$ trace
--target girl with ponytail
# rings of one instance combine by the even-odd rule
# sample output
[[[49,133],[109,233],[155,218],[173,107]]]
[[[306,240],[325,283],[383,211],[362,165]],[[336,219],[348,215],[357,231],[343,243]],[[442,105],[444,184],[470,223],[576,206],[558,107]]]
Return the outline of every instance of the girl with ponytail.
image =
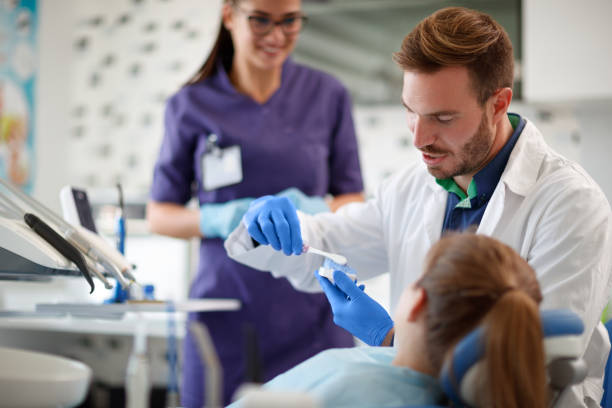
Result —
[[[430,405],[444,403],[444,396],[437,379],[445,358],[450,357],[454,346],[465,336],[479,325],[483,325],[486,333],[485,375],[477,395],[481,396],[478,406],[498,408],[542,408],[547,406],[548,394],[543,343],[538,305],[542,297],[534,271],[513,249],[490,237],[468,233],[447,235],[429,250],[421,278],[405,289],[395,311],[394,320],[395,328],[394,347],[365,347],[330,350],[321,353],[267,383],[264,387],[274,390],[304,391],[318,399],[324,407],[394,407],[408,405]],[[338,271],[333,278],[338,282]]]
[[[412,354],[408,349],[415,335],[410,329],[416,324],[421,325],[424,331],[423,339],[430,372],[437,375],[444,359],[451,355],[453,346],[478,325],[483,325],[486,331],[485,356],[486,375],[479,393],[483,399],[481,406],[502,408],[535,407],[545,407],[548,399],[545,366],[545,360],[538,306],[542,297],[534,271],[513,249],[490,237],[472,234],[453,234],[442,239],[430,250],[426,261],[424,274],[414,285],[406,289],[404,296],[413,300],[409,305],[397,309],[395,324],[398,347],[398,360],[403,353]]]

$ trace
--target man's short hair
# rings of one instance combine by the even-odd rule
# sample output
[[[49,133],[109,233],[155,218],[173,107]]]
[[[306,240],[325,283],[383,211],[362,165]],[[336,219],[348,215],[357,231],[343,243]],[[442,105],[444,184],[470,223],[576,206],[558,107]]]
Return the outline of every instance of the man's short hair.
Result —
[[[485,13],[461,7],[449,7],[437,11],[420,22],[404,39],[400,51],[393,55],[394,60],[405,71],[413,71],[427,73],[433,73],[445,67],[465,66],[469,72],[478,100],[481,105],[497,90],[504,87],[512,87],[514,65],[512,44],[504,28]]]

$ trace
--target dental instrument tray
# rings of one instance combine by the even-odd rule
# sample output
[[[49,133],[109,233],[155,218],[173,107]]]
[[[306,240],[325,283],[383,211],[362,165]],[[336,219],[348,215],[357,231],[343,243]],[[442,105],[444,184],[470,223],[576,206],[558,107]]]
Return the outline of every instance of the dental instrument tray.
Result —
[[[217,311],[234,311],[240,309],[241,305],[240,301],[235,299],[208,298],[210,299],[190,299],[186,301],[179,302],[161,301],[128,301],[127,303],[113,304],[67,303],[41,303],[36,305],[36,312],[50,314],[68,314],[75,317],[90,318],[113,319],[120,319],[128,312],[194,312]]]

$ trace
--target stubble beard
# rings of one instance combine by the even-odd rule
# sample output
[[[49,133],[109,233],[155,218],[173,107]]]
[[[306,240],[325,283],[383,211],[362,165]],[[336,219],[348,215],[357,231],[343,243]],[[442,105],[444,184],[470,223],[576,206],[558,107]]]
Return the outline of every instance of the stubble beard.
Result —
[[[446,179],[462,175],[475,173],[483,167],[493,145],[493,139],[491,136],[491,132],[487,127],[487,114],[483,114],[478,128],[474,134],[463,147],[460,152],[454,156],[458,158],[458,162],[451,170],[445,170],[438,168],[428,168],[429,173],[437,179]],[[428,152],[435,153],[447,153],[432,149]],[[423,152],[427,153],[427,150]]]

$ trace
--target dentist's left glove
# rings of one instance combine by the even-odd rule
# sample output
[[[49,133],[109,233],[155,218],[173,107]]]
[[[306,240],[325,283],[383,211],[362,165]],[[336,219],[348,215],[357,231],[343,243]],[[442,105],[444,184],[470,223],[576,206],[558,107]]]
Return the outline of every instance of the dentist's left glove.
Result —
[[[200,212],[199,225],[200,231],[205,238],[220,238],[225,239],[239,224],[243,216],[248,209],[250,204],[254,199],[252,197],[232,200],[224,203],[211,203],[203,204],[200,208]]]
[[[316,271],[315,274],[329,301],[334,315],[334,322],[348,331],[352,334],[371,346],[380,346],[394,325],[391,318],[383,307],[370,297],[354,282],[343,272],[336,270],[333,274],[335,285],[326,278],[322,277]]]

